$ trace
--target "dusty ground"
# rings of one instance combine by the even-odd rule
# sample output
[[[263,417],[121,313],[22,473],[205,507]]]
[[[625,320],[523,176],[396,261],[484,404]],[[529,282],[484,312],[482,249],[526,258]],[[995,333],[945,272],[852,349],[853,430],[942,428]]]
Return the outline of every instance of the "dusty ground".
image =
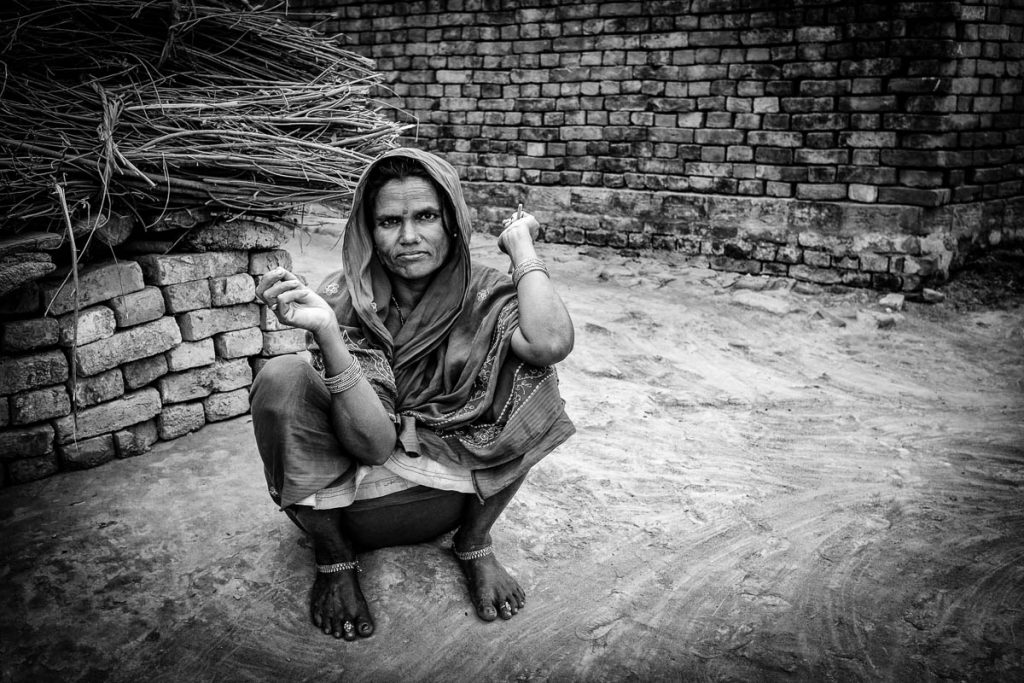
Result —
[[[508,623],[483,624],[470,614],[462,578],[443,541],[364,555],[363,583],[379,627],[371,640],[351,644],[324,637],[307,623],[306,600],[313,573],[310,546],[266,497],[247,417],[209,427],[141,457],[0,492],[4,555],[0,563],[0,681],[427,680],[1021,680],[1024,675],[1024,318],[1021,256],[995,257],[945,288],[941,304],[912,303],[892,316],[875,305],[879,293],[791,289],[792,282],[737,277],[672,262],[671,258],[543,245],[544,254],[576,320],[577,350],[560,368],[563,391],[579,434],[535,469],[495,532],[497,550],[529,592],[528,607]],[[338,257],[331,236],[318,235],[293,246],[298,269],[317,281]],[[493,238],[481,237],[473,252],[496,266]]]

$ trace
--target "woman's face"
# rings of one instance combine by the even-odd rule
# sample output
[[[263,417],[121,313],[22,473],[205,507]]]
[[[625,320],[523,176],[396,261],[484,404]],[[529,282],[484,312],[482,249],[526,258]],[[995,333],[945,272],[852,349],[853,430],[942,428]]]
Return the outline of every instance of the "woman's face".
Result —
[[[379,258],[385,268],[393,274],[410,281],[426,279],[442,266],[448,254],[450,245],[443,219],[440,199],[432,183],[425,178],[409,177],[402,179],[389,181],[381,187],[374,204],[373,238]]]

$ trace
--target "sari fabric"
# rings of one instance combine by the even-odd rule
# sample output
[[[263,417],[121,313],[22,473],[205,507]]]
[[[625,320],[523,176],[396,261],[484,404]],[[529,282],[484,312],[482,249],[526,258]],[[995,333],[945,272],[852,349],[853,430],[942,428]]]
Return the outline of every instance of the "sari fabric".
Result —
[[[512,482],[576,431],[564,410],[554,367],[534,367],[518,359],[511,350],[511,338],[518,325],[517,294],[508,275],[470,262],[471,219],[455,169],[439,157],[414,149],[396,149],[385,154],[367,169],[358,185],[343,239],[343,268],[327,277],[317,291],[332,306],[349,347],[396,424],[397,447],[412,457],[425,457],[471,470],[477,493],[486,499]],[[420,163],[434,180],[442,197],[442,211],[451,246],[449,256],[395,337],[387,331],[388,315],[398,315],[390,304],[392,293],[388,274],[375,254],[368,208],[364,200],[367,179],[375,164],[394,156],[406,156]],[[314,348],[314,366],[323,364]]]

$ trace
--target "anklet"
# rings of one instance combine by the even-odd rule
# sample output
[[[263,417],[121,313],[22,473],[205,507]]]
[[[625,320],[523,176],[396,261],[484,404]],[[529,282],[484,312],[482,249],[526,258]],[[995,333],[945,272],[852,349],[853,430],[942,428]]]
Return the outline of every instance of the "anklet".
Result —
[[[462,561],[474,560],[493,554],[493,546],[490,545],[474,551],[460,552],[453,548],[453,551],[457,558]]]
[[[317,573],[332,573],[355,569],[361,572],[361,568],[358,561],[353,561],[349,562],[344,562],[325,565],[316,564]]]

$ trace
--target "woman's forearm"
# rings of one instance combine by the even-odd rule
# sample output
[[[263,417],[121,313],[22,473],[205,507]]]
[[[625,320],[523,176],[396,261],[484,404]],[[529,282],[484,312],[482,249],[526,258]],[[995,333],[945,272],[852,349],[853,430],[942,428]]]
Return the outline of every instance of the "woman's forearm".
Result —
[[[543,269],[527,271],[517,281],[517,291],[519,314],[519,327],[512,340],[513,349],[520,358],[535,365],[542,366],[552,365],[564,359],[572,350],[574,343],[574,331],[570,316],[548,275]],[[514,267],[538,257],[531,241],[511,245],[509,252]]]
[[[348,453],[364,464],[381,465],[392,453],[396,440],[394,425],[365,375],[354,386],[339,393],[332,393],[331,409],[332,421],[337,438]],[[331,377],[339,374],[357,362],[346,346],[339,329],[335,326],[332,330],[313,334],[323,357],[326,376]]]

